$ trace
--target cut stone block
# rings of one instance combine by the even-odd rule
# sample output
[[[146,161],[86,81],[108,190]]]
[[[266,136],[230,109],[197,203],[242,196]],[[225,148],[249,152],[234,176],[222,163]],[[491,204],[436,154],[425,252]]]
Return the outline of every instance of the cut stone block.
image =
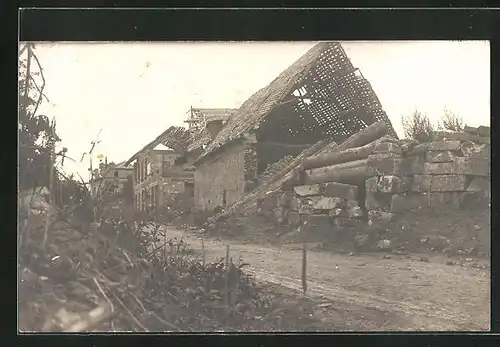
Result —
[[[312,214],[313,212],[312,206],[312,202],[308,203],[307,202],[303,202],[299,207],[298,212],[300,214]]]
[[[457,157],[458,156],[451,151],[430,151],[426,153],[426,161],[431,163],[450,162],[454,161]]]
[[[406,180],[403,179],[397,176],[385,175],[378,178],[378,191],[384,193],[400,193],[408,190],[408,186]]]
[[[374,176],[376,177],[371,177],[366,180],[365,183],[365,188],[367,192],[377,192],[378,190],[378,176]]]
[[[310,196],[321,195],[322,193],[322,188],[320,184],[312,184],[314,185],[295,186],[294,189],[295,194],[302,197],[306,196]]]
[[[358,197],[358,187],[353,185],[346,184],[334,182],[325,183],[323,195],[329,197],[336,197],[345,199],[356,200]]]
[[[403,195],[394,195],[392,198],[391,207],[391,211],[400,213],[403,212],[417,210],[424,210],[428,209],[433,210],[438,210],[444,206],[453,209],[459,209],[461,206],[467,193],[463,192],[433,192],[429,193],[411,193]]]
[[[428,192],[431,190],[432,182],[432,175],[414,175],[412,184],[411,191],[416,192]]]
[[[479,126],[477,129],[477,133],[479,136],[486,137],[491,137],[491,128],[487,126]]]
[[[490,172],[490,164],[488,161],[475,158],[465,157],[461,158],[457,158],[454,162],[446,163],[424,163],[424,173],[432,175],[466,175],[485,176],[489,176]]]
[[[467,184],[467,177],[464,175],[433,175],[432,178],[431,191],[436,192],[461,191],[465,191]]]
[[[490,177],[474,177],[467,187],[466,191],[477,192],[490,191],[491,189],[491,181]]]
[[[372,210],[368,211],[368,218],[372,223],[385,222],[389,222],[393,220],[395,218],[396,214],[389,212],[379,211],[375,210]]]
[[[292,226],[297,226],[301,224],[301,218],[300,214],[296,212],[290,211],[289,213],[288,211],[287,218],[288,224]]]
[[[359,207],[359,202],[356,200],[346,200],[345,203],[345,205],[347,209],[355,207]]]
[[[325,197],[321,196],[323,197],[315,197],[312,201],[312,208],[315,210],[330,210],[336,208],[341,208],[345,205],[344,203],[344,199],[339,198],[335,197]]]
[[[491,147],[490,145],[480,144],[475,143],[471,141],[466,141],[468,142],[462,142],[461,145],[461,151],[463,155],[467,157],[484,158],[488,159],[491,158]]]
[[[456,140],[452,140],[446,141],[448,140],[444,140],[440,141],[437,141],[429,142],[428,150],[431,151],[455,151],[460,149],[460,141]]]
[[[418,193],[408,194],[403,194],[393,195],[391,203],[390,211],[396,213],[401,213],[411,211],[417,211],[422,209],[424,200],[422,197],[422,194]]]
[[[423,174],[424,170],[425,156],[425,154],[419,154],[421,155],[417,155],[409,157],[403,159],[403,162],[402,167],[411,175]]]
[[[464,191],[467,185],[467,177],[463,175],[415,175],[413,179],[412,190],[414,192],[428,192],[433,191],[437,192],[456,191]]]
[[[490,144],[490,138],[463,132],[437,132],[435,135],[435,139],[448,140],[471,141],[476,143],[485,144]]]
[[[391,195],[389,194],[374,192],[366,192],[365,201],[365,208],[368,210],[385,210],[390,208],[391,202]]]
[[[366,165],[370,172],[374,175],[382,175],[386,174],[391,175],[399,175],[405,171],[404,163],[403,159],[394,157],[388,157],[384,154],[375,154],[368,157]]]
[[[471,133],[472,134],[481,136],[486,137],[490,137],[491,132],[491,128],[486,126],[473,127],[469,126],[465,126],[463,131],[467,133]]]
[[[373,153],[376,154],[386,153],[401,154],[402,152],[400,147],[398,144],[390,142],[382,142],[378,144],[374,147]]]
[[[399,193],[403,192],[408,190],[408,178],[403,179],[397,176],[389,175],[384,175],[377,177],[372,177],[366,180],[365,186],[367,192]]]
[[[333,217],[337,217],[348,218],[349,216],[348,211],[344,209],[338,208],[334,208],[336,209],[333,209],[328,212],[329,216]]]
[[[333,224],[336,229],[350,229],[357,228],[361,226],[361,221],[359,220],[347,218],[336,218],[333,220]]]

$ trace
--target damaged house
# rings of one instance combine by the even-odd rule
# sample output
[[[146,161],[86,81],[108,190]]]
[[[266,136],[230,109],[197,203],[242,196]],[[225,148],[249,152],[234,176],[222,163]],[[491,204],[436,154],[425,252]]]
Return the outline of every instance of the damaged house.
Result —
[[[227,122],[236,110],[232,109],[211,109],[191,108],[187,120],[188,128],[173,126],[169,128],[131,157],[126,163],[128,165],[134,162],[134,191],[136,211],[150,211],[176,204],[181,200],[185,201],[191,199],[190,205],[193,205],[194,191],[194,167],[192,163],[201,154],[205,147]]]
[[[133,172],[133,167],[127,167],[124,162],[118,164],[112,163],[107,164],[107,158],[104,163],[100,163],[99,168],[94,170],[93,177],[91,184],[91,192],[93,196],[98,196],[102,190],[113,194],[121,194],[127,183],[127,182],[132,180]]]
[[[176,164],[176,159],[183,156],[186,147],[190,140],[190,135],[184,128],[172,126],[165,131],[155,139],[149,143],[127,160],[126,165],[133,163],[134,173],[134,198],[136,211],[151,211],[165,205],[165,200],[169,194],[180,194],[193,189],[194,182],[193,171]]]
[[[244,102],[234,115],[207,146],[195,161],[195,203],[197,209],[206,210],[227,206],[239,200],[247,192],[252,190],[259,182],[259,177],[269,166],[286,156],[295,156],[321,139],[340,143],[352,135],[374,123],[380,121],[387,123],[391,131],[395,135],[391,124],[370,84],[350,61],[339,42],[325,42],[316,45],[282,73],[266,87],[257,92]]]

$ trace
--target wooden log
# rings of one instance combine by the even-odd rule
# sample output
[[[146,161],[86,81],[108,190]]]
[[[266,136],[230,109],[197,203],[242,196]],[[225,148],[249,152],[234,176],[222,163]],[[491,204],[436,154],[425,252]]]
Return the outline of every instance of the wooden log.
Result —
[[[357,160],[344,163],[341,163],[324,167],[305,170],[306,176],[310,176],[319,175],[338,170],[366,165],[367,161],[367,159],[359,159],[361,160]]]
[[[317,155],[307,158],[303,159],[302,163],[302,167],[307,170],[307,169],[311,169],[329,166],[336,164],[359,160],[367,158],[369,154],[371,154],[376,146],[380,143],[384,141],[388,141],[393,140],[392,137],[384,136],[360,147],[351,148],[338,152],[334,152],[322,155]]]
[[[344,183],[348,184],[359,185],[363,183],[367,179],[373,175],[365,164],[361,166],[348,167],[340,169],[329,171],[323,173],[311,175],[306,175],[305,180],[305,184],[312,184],[332,182]]]
[[[345,150],[351,148],[363,146],[379,138],[388,134],[389,128],[384,121],[378,121],[352,135],[333,150],[337,152]],[[331,149],[327,147],[318,154],[324,154],[328,153]]]
[[[369,177],[368,170],[366,167],[367,159],[363,159],[361,160],[353,161],[351,162],[338,164],[326,167],[313,169],[305,171],[304,184],[310,184],[331,182],[350,183],[358,183],[360,177]],[[359,170],[360,167],[365,169]]]
[[[314,151],[314,156],[329,155],[333,155],[336,153],[356,147],[360,147],[382,138],[388,133],[389,129],[386,123],[382,121],[379,121],[358,132],[350,137],[340,145],[338,146],[334,143],[327,146],[315,152]],[[305,175],[294,173],[288,173],[285,181],[287,186],[300,185],[305,184]],[[297,169],[300,171],[304,169],[304,157],[301,161],[301,166]],[[389,141],[392,137],[384,137]]]

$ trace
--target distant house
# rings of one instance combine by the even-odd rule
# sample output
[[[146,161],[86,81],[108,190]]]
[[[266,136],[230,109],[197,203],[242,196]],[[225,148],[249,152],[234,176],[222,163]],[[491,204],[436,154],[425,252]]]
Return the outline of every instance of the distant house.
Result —
[[[194,181],[193,170],[186,169],[181,165],[176,165],[176,160],[184,155],[185,149],[190,140],[190,135],[187,130],[181,127],[170,127],[153,141],[149,143],[127,160],[126,164],[133,164],[134,201],[136,210],[141,211],[149,211],[154,210],[164,205],[167,195],[184,193],[186,189],[193,189]],[[167,147],[163,149],[158,149],[159,146]]]
[[[352,64],[340,44],[335,42],[324,42],[315,46],[283,72],[266,87],[258,91],[242,104],[193,163],[195,167],[195,203],[197,209],[212,210],[216,207],[229,205],[237,201],[257,184],[259,175],[271,164],[288,155],[296,155],[305,148],[323,139],[341,142],[360,130],[380,120],[390,122],[370,84]]]
[[[128,180],[132,180],[133,171],[133,167],[127,167],[124,162],[118,164],[112,163],[108,163],[107,162],[99,164],[99,169],[95,170],[91,184],[91,192],[93,196],[97,196],[102,193],[105,192],[116,195],[121,194]]]
[[[192,164],[215,135],[230,118],[235,109],[209,109],[191,108],[187,120],[188,128],[178,127],[173,126],[169,128],[131,157],[126,163],[127,165],[134,163],[134,191],[136,210],[147,211],[158,209],[174,203],[182,197],[194,197],[194,168]],[[163,145],[163,149],[158,148]]]

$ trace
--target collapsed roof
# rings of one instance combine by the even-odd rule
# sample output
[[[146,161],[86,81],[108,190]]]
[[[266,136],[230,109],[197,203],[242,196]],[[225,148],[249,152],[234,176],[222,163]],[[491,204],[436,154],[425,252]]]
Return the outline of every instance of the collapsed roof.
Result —
[[[142,153],[146,151],[151,150],[158,146],[160,143],[170,148],[175,151],[180,152],[184,152],[191,141],[191,137],[190,132],[186,129],[182,127],[175,126],[171,126],[161,134],[152,141],[146,145],[125,162],[126,167],[133,161]]]
[[[226,122],[239,110],[232,108],[195,108],[191,107],[189,117],[185,122],[189,124],[189,128],[193,130],[193,141],[187,148],[188,152],[190,152],[201,148],[202,149],[213,139],[211,134],[207,131],[206,126],[207,122],[219,121]]]
[[[320,139],[327,139],[339,143],[360,130],[380,120],[386,122],[390,127],[392,136],[397,136],[390,122],[370,84],[350,61],[340,43],[336,42],[324,42],[316,45],[282,73],[266,87],[258,91],[245,102],[211,142],[197,160],[198,162],[232,141],[241,138],[246,132],[257,131],[269,138],[281,137],[299,143],[314,143]]]
[[[166,146],[177,152],[183,153],[193,151],[206,145],[212,140],[212,137],[205,127],[207,122],[216,121],[228,121],[238,109],[222,108],[191,108],[191,117],[185,122],[194,125],[194,130],[190,130],[183,127],[175,126],[170,127],[152,141],[146,145],[125,162],[126,167],[142,153],[146,151],[151,150],[161,144]]]

